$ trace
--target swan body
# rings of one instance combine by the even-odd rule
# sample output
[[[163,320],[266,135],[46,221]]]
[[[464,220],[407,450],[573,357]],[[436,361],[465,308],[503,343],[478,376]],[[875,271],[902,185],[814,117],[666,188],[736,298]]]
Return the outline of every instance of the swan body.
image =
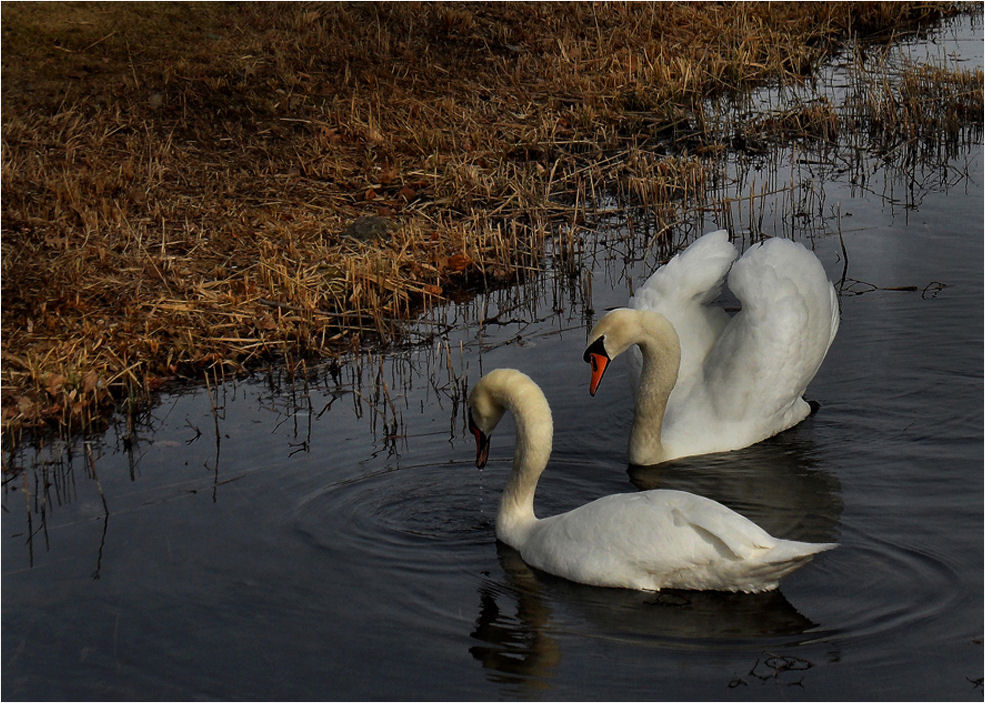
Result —
[[[802,395],[819,368],[837,332],[840,316],[836,294],[818,259],[800,244],[776,238],[751,246],[740,259],[725,230],[706,234],[655,272],[630,300],[630,307],[609,312],[592,330],[585,358],[593,363],[592,395],[597,388],[608,361],[635,345],[635,409],[629,455],[631,464],[650,465],[678,457],[739,449],[763,440],[797,424],[812,412]],[[722,290],[725,280],[743,306],[733,317],[713,303]]]
[[[562,514],[540,519],[534,514],[533,501],[537,483],[551,453],[553,429],[550,409],[540,388],[526,375],[513,369],[497,369],[482,377],[469,396],[469,425],[477,441],[477,466],[483,466],[488,458],[489,436],[505,412],[514,414],[517,436],[512,471],[503,492],[496,522],[496,536],[519,552],[525,563],[554,575],[585,584],[656,591],[663,588],[757,592],[775,589],[781,578],[809,561],[815,554],[838,546],[831,543],[814,544],[775,538],[743,516],[710,499],[672,489],[609,495]]]

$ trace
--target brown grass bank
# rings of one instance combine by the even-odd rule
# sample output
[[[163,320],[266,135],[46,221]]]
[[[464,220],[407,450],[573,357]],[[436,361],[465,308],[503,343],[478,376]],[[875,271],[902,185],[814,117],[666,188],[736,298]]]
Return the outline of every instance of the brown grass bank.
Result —
[[[299,361],[392,340],[396,321],[460,291],[508,281],[536,268],[545,237],[589,217],[596,193],[620,192],[658,204],[701,188],[703,173],[696,156],[722,146],[704,140],[703,99],[770,80],[800,81],[853,34],[888,37],[958,10],[944,3],[530,4],[199,4],[3,3],[2,12],[2,422],[5,443],[27,428],[51,425],[66,431],[85,430],[118,400],[142,397],[172,378],[241,370],[263,360]],[[638,158],[640,145],[667,144],[667,158]]]

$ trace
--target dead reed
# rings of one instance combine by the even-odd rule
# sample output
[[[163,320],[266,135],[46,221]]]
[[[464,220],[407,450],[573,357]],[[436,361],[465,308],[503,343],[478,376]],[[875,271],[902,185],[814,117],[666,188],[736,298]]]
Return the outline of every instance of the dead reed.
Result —
[[[655,209],[702,191],[715,150],[728,147],[709,132],[706,100],[768,81],[800,82],[849,37],[889,35],[962,9],[948,3],[913,3],[307,4],[258,5],[166,4],[5,4],[3,9],[2,154],[2,422],[5,443],[25,429],[53,425],[67,432],[90,429],[122,397],[134,402],[171,379],[239,371],[262,361],[293,362],[393,340],[400,320],[462,291],[520,280],[538,268],[546,238],[589,218],[602,195],[615,194]],[[815,114],[780,115],[752,128],[780,133],[834,129],[822,104]],[[915,91],[942,81],[915,76]]]
[[[869,79],[860,81],[848,99],[848,122],[853,130],[861,134],[885,154],[890,154],[904,146],[911,148],[925,146],[933,148],[955,142],[968,125],[981,125],[985,114],[983,102],[983,74],[981,69],[969,70],[931,64],[907,65],[897,67],[880,66]]]

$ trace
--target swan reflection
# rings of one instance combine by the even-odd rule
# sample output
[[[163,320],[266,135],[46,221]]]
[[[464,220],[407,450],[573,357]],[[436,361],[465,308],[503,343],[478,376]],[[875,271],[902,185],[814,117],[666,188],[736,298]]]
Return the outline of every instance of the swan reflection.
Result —
[[[516,550],[497,541],[496,545],[500,563],[506,575],[507,585],[484,583],[480,588],[480,610],[471,637],[483,643],[470,647],[469,652],[486,668],[489,681],[519,686],[517,692],[530,689],[541,690],[549,687],[548,680],[553,677],[555,668],[560,660],[560,650],[556,639],[547,633],[551,612],[541,596],[541,589],[536,575],[522,560]],[[507,615],[511,609],[515,616]]]
[[[631,481],[639,490],[675,489],[694,493],[718,501],[745,516],[772,534],[788,539],[811,541],[838,541],[840,517],[844,507],[840,482],[836,476],[822,467],[823,463],[815,455],[809,421],[755,445],[738,451],[678,459],[656,466],[629,466],[628,473]]]

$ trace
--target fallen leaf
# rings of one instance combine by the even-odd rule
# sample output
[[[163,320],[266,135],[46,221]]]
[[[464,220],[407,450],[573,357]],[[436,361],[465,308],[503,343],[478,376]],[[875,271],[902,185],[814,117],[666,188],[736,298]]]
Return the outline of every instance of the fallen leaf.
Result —
[[[166,383],[168,379],[163,377],[157,376],[145,376],[145,382],[147,389],[152,391],[158,389]]]
[[[37,405],[33,400],[25,396],[20,396],[17,401],[17,408],[21,414],[28,417],[34,417],[37,413]]]
[[[91,370],[84,375],[83,384],[83,388],[86,393],[90,393],[99,386],[99,379],[98,375],[95,371]]]
[[[59,415],[63,411],[64,407],[60,402],[55,404],[47,407],[43,410],[41,414],[45,416],[52,417]]]
[[[509,269],[502,266],[495,265],[487,268],[487,276],[493,280],[500,281],[508,279],[513,274]]]
[[[468,257],[462,254],[456,254],[448,258],[446,265],[447,269],[458,272],[464,271],[471,266],[472,262]]]
[[[47,376],[45,383],[46,391],[53,397],[58,395],[62,391],[66,378],[60,374],[55,374]]]

